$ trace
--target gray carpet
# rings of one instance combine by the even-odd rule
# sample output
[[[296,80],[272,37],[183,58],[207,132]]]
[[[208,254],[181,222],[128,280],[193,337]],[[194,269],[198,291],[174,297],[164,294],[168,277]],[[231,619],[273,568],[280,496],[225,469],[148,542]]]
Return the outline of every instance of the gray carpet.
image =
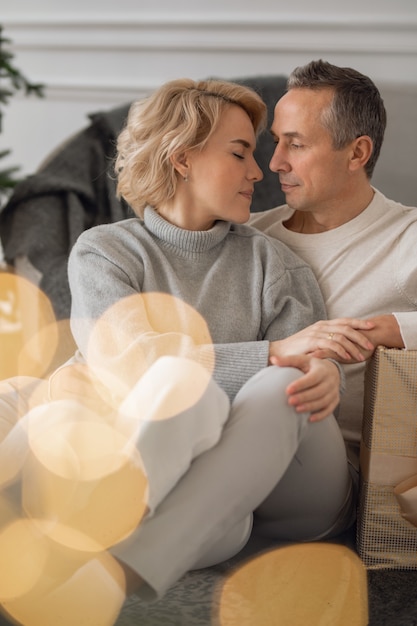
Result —
[[[243,551],[235,558],[214,567],[188,573],[160,600],[146,604],[136,597],[128,598],[115,626],[211,626],[213,609],[216,605],[217,589],[231,568],[251,556],[271,547],[261,539],[253,537]],[[368,570],[369,626],[417,626],[417,570]],[[335,542],[354,547],[354,532],[341,535]],[[279,626],[278,617],[276,623]]]
[[[214,567],[188,573],[174,586],[169,591],[163,599],[149,603],[144,603],[135,596],[127,599],[115,626],[211,626],[215,623],[212,618],[212,608],[216,606],[217,590],[231,568],[241,563],[247,558],[271,548],[271,544],[259,538],[253,537],[243,551],[235,558]],[[417,570],[368,570],[369,626],[417,626]],[[352,531],[337,538],[335,542],[354,547],[354,537]],[[10,622],[0,615],[0,626],[9,626]],[[272,626],[279,625],[279,618]],[[301,589],[299,598],[303,598]]]

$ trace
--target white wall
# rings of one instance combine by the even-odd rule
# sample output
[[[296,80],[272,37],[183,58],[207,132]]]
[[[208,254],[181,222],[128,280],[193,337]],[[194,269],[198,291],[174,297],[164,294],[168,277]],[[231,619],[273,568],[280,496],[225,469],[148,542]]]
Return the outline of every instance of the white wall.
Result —
[[[45,99],[15,97],[5,111],[0,148],[11,148],[13,153],[8,162],[23,166],[23,173],[31,173],[46,155],[63,139],[86,124],[86,114],[97,109],[108,108],[139,97],[167,79],[183,76],[198,78],[213,76],[230,78],[262,73],[287,73],[294,67],[315,58],[323,58],[340,65],[350,65],[371,76],[377,84],[389,81],[417,84],[417,2],[413,0],[351,0],[342,7],[333,0],[299,0],[295,9],[278,0],[212,0],[206,3],[195,0],[73,0],[15,0],[3,5],[0,19],[5,29],[4,34],[12,39],[16,65],[33,81],[42,82],[47,86]]]

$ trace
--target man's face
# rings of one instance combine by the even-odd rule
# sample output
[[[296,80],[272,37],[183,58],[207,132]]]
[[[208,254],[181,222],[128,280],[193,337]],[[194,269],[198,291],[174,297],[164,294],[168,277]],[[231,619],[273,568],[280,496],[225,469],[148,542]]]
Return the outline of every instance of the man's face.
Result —
[[[332,142],[332,138],[321,122],[321,113],[332,101],[333,91],[328,88],[317,90],[302,88],[293,88],[277,102],[271,131],[277,144],[270,163],[270,170],[277,172],[288,205],[295,210],[319,212],[337,209],[341,200],[345,200],[349,191],[350,176],[349,163],[352,152],[351,144],[341,150],[334,150]]]

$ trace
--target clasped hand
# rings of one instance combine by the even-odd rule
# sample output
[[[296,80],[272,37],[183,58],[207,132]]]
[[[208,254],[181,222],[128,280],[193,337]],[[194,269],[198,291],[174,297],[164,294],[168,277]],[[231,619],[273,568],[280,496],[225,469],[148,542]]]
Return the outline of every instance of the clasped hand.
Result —
[[[373,329],[375,325],[373,321],[350,318],[340,318],[331,320],[321,320],[311,325],[283,340],[271,342],[270,347],[270,356],[287,356],[293,354],[310,354],[321,358],[330,357],[342,363],[348,364],[362,362],[373,354],[375,346],[365,334]]]
[[[298,368],[304,373],[302,377],[287,387],[288,403],[293,406],[297,412],[311,412],[310,421],[319,421],[332,413],[340,401],[340,373],[336,365],[326,358],[332,358],[341,363],[355,363],[362,362],[373,353],[374,346],[363,333],[374,329],[373,321],[348,318],[318,321],[286,339],[270,342],[269,363],[275,365]]]
[[[310,421],[319,421],[333,412],[340,400],[339,394],[340,374],[336,365],[327,359],[331,358],[343,364],[360,363],[371,357],[377,345],[384,345],[388,347],[403,348],[404,345],[396,318],[393,314],[386,314],[363,320],[352,318],[342,318],[318,321],[286,339],[270,342],[269,364],[299,368],[305,375],[289,386],[287,390],[289,404],[295,407],[298,412],[311,412]]]

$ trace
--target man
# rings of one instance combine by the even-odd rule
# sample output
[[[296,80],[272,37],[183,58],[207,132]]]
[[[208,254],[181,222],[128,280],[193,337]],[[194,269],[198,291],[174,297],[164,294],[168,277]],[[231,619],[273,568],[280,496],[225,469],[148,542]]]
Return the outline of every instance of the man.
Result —
[[[277,103],[271,129],[276,145],[269,168],[277,174],[288,204],[252,216],[251,224],[284,242],[312,266],[325,298],[329,319],[352,317],[370,319],[369,330],[360,330],[370,341],[369,347],[380,345],[398,348],[417,349],[417,261],[415,251],[417,236],[417,209],[405,206],[388,199],[371,185],[371,177],[380,151],[386,124],[386,113],[379,91],[369,78],[350,68],[341,68],[320,60],[295,69],[288,79],[287,92]],[[347,387],[339,409],[338,420],[356,468],[362,420],[364,362],[346,366]],[[347,320],[337,319],[331,324],[319,324],[305,331],[321,341],[323,349],[329,349],[351,331]]]

